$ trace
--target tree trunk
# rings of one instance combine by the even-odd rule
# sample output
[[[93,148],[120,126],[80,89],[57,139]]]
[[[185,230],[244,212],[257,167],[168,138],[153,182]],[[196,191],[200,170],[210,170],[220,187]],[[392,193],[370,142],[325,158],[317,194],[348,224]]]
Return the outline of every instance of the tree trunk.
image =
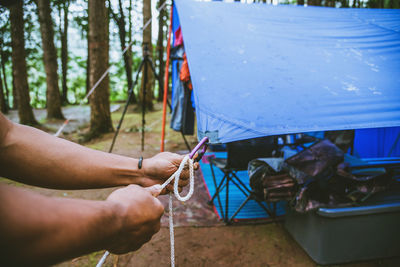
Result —
[[[132,71],[132,50],[130,46],[124,55],[124,62],[125,70],[127,78],[128,86],[129,90],[133,86]],[[126,47],[126,34],[127,36],[125,25],[126,27],[125,18],[125,14],[124,14],[121,0],[119,0],[120,21],[119,26],[120,38],[121,44],[121,48],[123,51]],[[135,95],[133,92],[132,97],[132,103],[137,103],[137,100]]]
[[[10,108],[9,95],[9,89],[7,81],[6,73],[5,68],[5,58],[4,53],[5,52],[1,51],[1,58],[0,56],[1,63],[1,68],[3,77],[2,78],[4,83],[5,95],[5,99],[7,110],[11,109]]]
[[[153,110],[153,98],[154,76],[150,64],[146,64],[147,77],[147,81],[146,85],[143,80],[142,82],[141,91],[140,95],[141,103],[146,105],[146,109]],[[145,49],[146,45],[147,47],[150,59],[153,55],[152,40],[152,26],[151,21],[145,30],[144,28],[143,35],[143,42],[142,46],[143,56],[146,52]],[[143,26],[151,19],[151,0],[143,0]],[[143,102],[143,100],[145,94],[145,98]]]
[[[358,0],[353,0],[352,8],[359,8],[360,6],[360,1]]]
[[[127,35],[126,28],[125,15],[123,9],[122,2],[123,1],[119,0],[119,12],[120,16],[119,17],[113,12],[110,1],[109,2],[109,7],[115,22],[117,25],[119,29],[119,36],[121,48],[123,51],[126,47],[126,39]],[[131,48],[128,48],[128,49],[124,55],[123,54],[125,72],[127,79],[128,86],[128,90],[133,87],[132,70],[132,57]],[[134,93],[132,96],[132,103],[137,103],[137,99]]]
[[[396,9],[400,8],[400,1],[398,0],[389,0],[389,2],[388,7],[392,9]]]
[[[321,6],[321,4],[322,0],[308,0],[307,2],[308,6]]]
[[[8,108],[6,102],[5,96],[3,88],[3,82],[0,74],[0,111],[5,114],[8,113]]]
[[[89,7],[87,10],[88,24],[88,26],[86,34],[87,45],[88,49],[87,55],[86,68],[86,95],[90,90],[90,63],[89,65],[90,59],[90,52],[91,50],[89,48],[90,43],[89,38],[90,25],[89,22]],[[90,103],[90,99],[88,99],[89,104]]]
[[[68,60],[68,33],[69,19],[68,21],[69,6],[70,2],[69,1],[65,1],[62,5],[63,17],[63,28],[61,31],[61,21],[60,23],[61,45],[61,53],[62,75],[62,92],[61,96],[62,104],[68,104],[68,91],[67,82]]]
[[[56,49],[54,45],[54,35],[53,22],[51,17],[50,0],[37,0],[38,11],[38,15],[40,24],[40,28],[42,40],[44,65],[46,74],[46,78],[47,90],[46,94],[47,110],[47,119],[64,119],[61,109],[61,103],[60,92],[58,82],[58,77],[57,54]]]
[[[304,0],[297,0],[297,4],[300,5],[304,6]]]
[[[108,20],[108,16],[107,9],[105,5],[105,0],[89,0],[88,8],[89,12],[89,34],[88,38],[89,44],[89,67],[90,71],[89,80],[90,87],[91,89],[94,85],[108,68],[109,61]],[[109,92],[109,76],[107,75],[92,94],[90,97],[91,116],[90,125],[90,136],[94,137],[104,133],[113,131],[110,111]]]
[[[349,1],[347,0],[340,0],[341,4],[341,8],[348,8],[349,6]]]
[[[12,90],[13,100],[13,104],[12,109],[18,109],[18,97],[17,90],[15,84],[15,82],[16,78],[15,80],[14,69],[14,64],[12,64]]]
[[[90,63],[90,57],[89,40],[89,31],[88,29],[87,38],[88,52],[87,56],[86,67],[86,94],[89,93],[90,89],[90,66],[89,61]],[[90,102],[90,99],[88,99],[88,102]],[[89,28],[90,30],[90,26],[89,24]]]
[[[327,7],[335,7],[335,0],[325,0],[324,6],[325,5]]]
[[[12,55],[13,73],[13,77],[14,91],[16,91],[16,97],[18,100],[18,110],[20,122],[21,124],[34,125],[38,125],[33,113],[30,103],[29,90],[27,78],[27,72],[25,50],[24,30],[23,11],[23,1],[17,1],[14,5],[10,7],[11,38],[12,40]]]
[[[164,59],[164,27],[167,14],[166,10],[165,8],[160,11],[160,12],[158,20],[159,27],[158,32],[157,47],[158,59],[158,74],[161,80],[162,79],[164,78],[164,70],[165,66]],[[163,84],[162,80],[160,84],[159,82],[159,89],[158,100],[160,103],[163,99]],[[159,0],[158,3],[158,7],[161,7],[165,1],[166,0]]]

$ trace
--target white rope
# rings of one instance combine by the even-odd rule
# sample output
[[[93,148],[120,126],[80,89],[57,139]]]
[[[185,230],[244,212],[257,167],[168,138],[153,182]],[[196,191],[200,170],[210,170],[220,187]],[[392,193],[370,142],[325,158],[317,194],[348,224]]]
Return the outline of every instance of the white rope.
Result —
[[[164,188],[174,179],[174,194],[177,199],[183,202],[188,200],[193,195],[194,189],[194,175],[193,160],[189,158],[189,155],[186,155],[182,161],[177,171],[167,180],[163,183],[161,187]],[[171,191],[169,197],[169,221],[170,239],[171,261],[171,267],[175,267],[175,253],[174,246],[175,248],[174,237],[173,211],[173,199]],[[188,194],[184,197],[180,196],[178,187],[181,173],[185,166],[188,161],[189,165],[189,190]]]
[[[177,171],[161,185],[161,190],[165,188],[174,179],[174,194],[177,199],[183,202],[188,200],[193,195],[194,189],[194,166],[193,168],[194,163],[193,159],[189,159],[189,155],[186,155],[182,161]],[[174,235],[173,212],[173,202],[172,191],[169,194],[169,222],[170,238],[171,260],[171,267],[175,267]],[[179,193],[179,182],[181,173],[188,162],[189,168],[189,191],[186,196],[182,197]],[[107,257],[110,254],[107,250],[95,267],[101,267]]]
[[[107,257],[110,253],[109,253],[107,250],[97,264],[96,267],[101,267],[105,261]]]
[[[86,96],[82,99],[79,105],[81,107],[84,103],[95,90],[111,70],[111,65],[103,74],[100,78],[89,91]],[[69,122],[68,118],[54,135],[54,136],[58,137],[62,132],[65,127]],[[125,48],[122,52],[121,56],[123,56],[127,51],[133,44],[136,40],[132,40]],[[141,30],[143,32],[151,23],[152,17],[149,18],[149,19],[144,25]],[[166,6],[167,2],[166,1],[157,9],[158,13],[157,18],[159,16],[162,9]]]
[[[175,265],[175,253],[174,246],[175,248],[174,233],[173,214],[173,199],[172,192],[170,192],[169,195],[169,223],[170,241],[170,251],[171,267],[174,267]]]
[[[168,179],[161,185],[162,190],[164,188],[175,178],[174,185],[174,191],[175,197],[179,200],[183,202],[187,200],[192,196],[194,189],[194,177],[193,160],[189,158],[189,155],[186,155],[182,161],[177,171]],[[189,172],[190,177],[189,183],[190,185],[188,194],[184,197],[180,197],[178,189],[179,181],[181,173],[185,166],[188,161],[189,163]]]

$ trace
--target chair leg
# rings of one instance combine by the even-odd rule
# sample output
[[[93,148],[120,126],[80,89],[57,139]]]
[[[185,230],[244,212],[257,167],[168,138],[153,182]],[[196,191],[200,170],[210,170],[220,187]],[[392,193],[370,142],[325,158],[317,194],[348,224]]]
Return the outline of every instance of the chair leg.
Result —
[[[233,173],[233,177],[235,178],[237,182],[239,182],[243,189],[247,191],[247,194],[245,195],[251,194],[252,191],[239,179],[235,173]]]
[[[269,217],[275,217],[275,213],[276,205],[274,202],[274,210],[271,212],[270,208],[266,208],[269,207],[267,203],[267,207],[266,207],[255,197],[254,192],[249,189],[248,188],[235,174],[234,177],[235,178],[237,179],[231,179],[232,183],[235,184],[238,189],[247,197],[244,203],[245,205],[250,199],[254,199],[262,209],[266,212]],[[230,221],[237,215],[236,213],[234,217],[233,215],[229,220]],[[242,202],[240,209],[244,206]],[[241,210],[237,210],[238,213]],[[238,182],[239,184],[235,183]],[[247,192],[247,193],[245,192],[246,190]]]
[[[249,191],[245,186],[244,188],[246,189],[244,189],[233,179],[231,179],[231,182],[243,193],[246,197],[250,195],[251,194],[251,190],[250,192],[246,192]]]
[[[210,163],[211,172],[213,177],[214,186],[216,186],[216,190],[210,201],[207,203],[210,205],[214,205],[214,201],[217,196],[221,216],[223,220],[226,224],[231,224],[233,220],[244,206],[246,205],[249,200],[254,199],[262,209],[266,212],[268,216],[272,218],[276,216],[276,203],[273,203],[273,208],[270,207],[268,202],[266,208],[263,203],[256,198],[253,191],[248,188],[237,176],[234,172],[224,171],[224,176],[217,186],[217,182],[215,176],[213,168],[212,163]],[[229,185],[230,181],[247,197],[235,211],[232,216],[228,217],[229,215]],[[222,206],[221,200],[219,194],[225,189],[225,207]]]
[[[221,201],[219,195],[219,193],[217,189],[217,184],[213,167],[213,165],[210,161],[210,165],[213,181],[214,185],[216,189],[216,191],[214,195],[210,201],[208,203],[209,205],[213,205],[215,203],[213,203],[215,196],[216,193],[217,195],[217,199],[220,209],[220,213],[222,217],[222,206]],[[219,189],[222,190],[223,188],[223,187]],[[225,175],[224,176],[225,178]]]
[[[213,200],[214,202],[215,197],[218,197],[219,199],[219,194],[221,191],[223,187],[225,187],[224,181],[226,180],[227,176],[228,175],[225,175],[216,189],[216,191],[209,202],[207,202],[211,205],[213,205]]]
[[[229,202],[229,187],[230,177],[231,176],[227,175],[226,188],[225,186],[226,194],[226,200],[225,211],[224,222],[227,223],[228,218]]]
[[[277,203],[275,202],[267,202],[266,204],[269,210],[271,211],[272,217],[276,217]]]
[[[263,202],[260,202],[254,195],[254,200],[258,203],[261,208],[263,208],[265,212],[266,212],[268,216],[272,218],[275,217],[273,212],[272,212],[261,203]]]
[[[242,203],[234,213],[229,219],[227,222],[229,225],[232,221],[240,211],[247,203],[251,198],[251,195],[248,195],[244,202],[242,202]]]

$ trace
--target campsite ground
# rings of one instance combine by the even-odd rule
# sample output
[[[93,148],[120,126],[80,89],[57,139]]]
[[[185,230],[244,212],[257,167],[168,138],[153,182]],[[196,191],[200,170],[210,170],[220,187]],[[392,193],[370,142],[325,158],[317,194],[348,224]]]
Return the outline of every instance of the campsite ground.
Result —
[[[196,185],[194,198],[183,204],[175,201],[176,225],[175,233],[176,251],[176,266],[317,266],[285,230],[281,222],[275,223],[246,225],[226,226],[219,221],[212,209],[206,203],[208,197],[201,179],[201,170],[196,174]],[[140,152],[140,138],[141,116],[131,107],[127,114],[113,152],[118,154],[135,157],[142,155],[146,158],[159,152],[161,124],[161,105],[156,105],[155,111],[146,114],[147,126],[145,132],[145,152]],[[110,256],[104,266],[169,266],[170,259],[168,219],[165,215],[162,220],[162,229],[151,241],[142,247],[139,251],[119,256]],[[75,191],[42,189],[28,186],[34,190],[48,196],[67,197],[91,199],[105,199],[113,189],[89,190],[79,190]],[[87,122],[87,107],[81,107],[81,112],[75,107],[65,109],[65,114],[71,114],[75,122],[70,134],[64,135],[64,138],[74,141],[79,141],[81,135],[86,130],[85,126]],[[166,143],[166,151],[185,152],[185,146],[180,134],[172,131],[167,124]],[[62,263],[56,266],[94,266],[104,252],[97,252]],[[113,132],[83,145],[103,151],[108,151],[113,136]],[[400,258],[348,264],[342,266],[400,266]],[[47,122],[41,121],[53,132],[61,122]],[[114,125],[116,125],[121,115],[121,108],[112,115]],[[2,178],[1,182],[28,187]],[[188,137],[192,146],[197,142],[195,137]],[[166,205],[167,199],[164,195],[161,200]],[[36,111],[36,114],[42,116],[43,111]]]

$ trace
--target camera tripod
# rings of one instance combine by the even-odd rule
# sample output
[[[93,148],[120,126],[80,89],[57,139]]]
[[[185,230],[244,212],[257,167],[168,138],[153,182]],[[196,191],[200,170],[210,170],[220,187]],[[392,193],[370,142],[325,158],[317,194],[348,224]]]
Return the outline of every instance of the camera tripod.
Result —
[[[115,132],[111,145],[109,149],[109,153],[111,153],[113,149],[116,139],[118,135],[125,115],[127,111],[128,106],[132,99],[134,93],[133,90],[137,84],[139,79],[140,72],[144,71],[142,77],[144,87],[143,90],[142,103],[142,118],[141,141],[141,151],[144,151],[145,126],[145,119],[146,105],[145,103],[147,91],[146,86],[148,78],[147,71],[147,64],[149,64],[154,75],[158,81],[160,89],[162,89],[163,84],[155,69],[153,62],[150,56],[150,52],[148,48],[148,44],[144,43],[143,46],[143,57],[136,74],[134,82],[128,92],[128,98],[126,101],[125,106]],[[191,151],[190,146],[184,135],[183,131],[181,131],[182,137],[188,150]],[[167,99],[168,106],[171,111],[171,105]]]
[[[143,57],[136,74],[134,82],[128,92],[128,95],[122,115],[116,129],[109,151],[110,154],[113,149],[115,142],[120,130],[125,114],[134,94],[134,89],[138,83],[140,72],[143,72],[142,75],[143,92],[141,105],[142,107],[142,117],[141,138],[141,151],[144,151],[145,126],[146,99],[147,91],[148,73],[147,74],[148,69],[147,66],[149,65],[154,75],[158,81],[160,89],[162,87],[162,83],[159,77],[156,72],[155,68],[150,56],[150,52],[148,48],[148,44],[144,42],[143,47]]]

